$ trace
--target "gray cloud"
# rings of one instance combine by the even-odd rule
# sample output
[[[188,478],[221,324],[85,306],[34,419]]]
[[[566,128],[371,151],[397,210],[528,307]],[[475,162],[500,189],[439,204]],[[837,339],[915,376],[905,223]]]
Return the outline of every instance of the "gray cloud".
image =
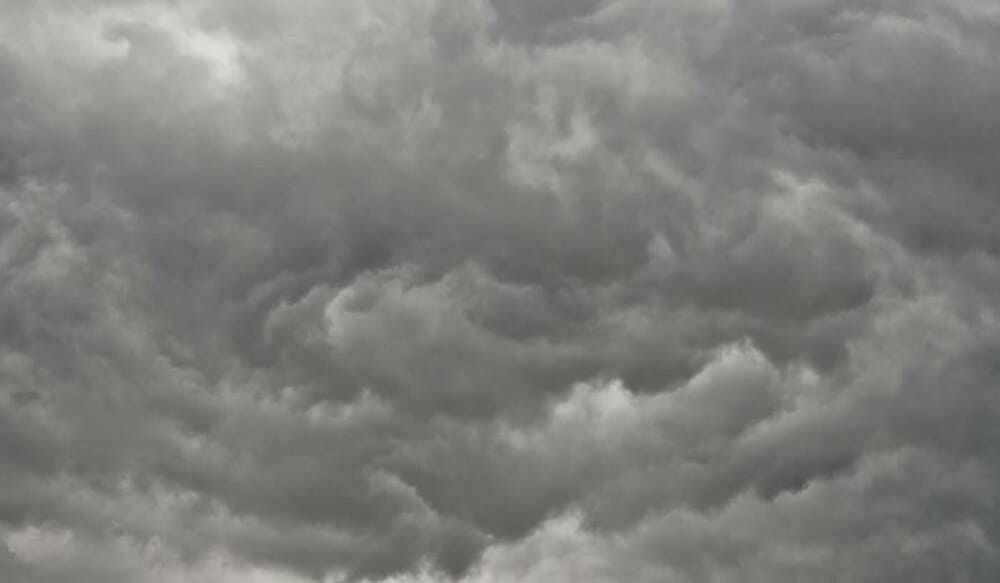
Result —
[[[354,2],[51,0],[5,3],[0,15],[0,579],[49,583],[557,581],[994,581],[1000,573],[998,352],[1000,348],[1000,201],[997,190],[1000,13],[991,2],[784,0],[650,2],[646,0]]]

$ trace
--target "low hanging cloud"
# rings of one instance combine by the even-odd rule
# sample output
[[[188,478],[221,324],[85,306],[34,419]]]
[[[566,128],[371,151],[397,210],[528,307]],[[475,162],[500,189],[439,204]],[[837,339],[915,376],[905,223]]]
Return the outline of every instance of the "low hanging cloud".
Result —
[[[988,0],[942,2],[881,0],[587,0],[237,1],[41,0],[0,6],[0,579],[17,583],[435,582],[994,581],[1000,576],[1000,172],[1000,8]]]

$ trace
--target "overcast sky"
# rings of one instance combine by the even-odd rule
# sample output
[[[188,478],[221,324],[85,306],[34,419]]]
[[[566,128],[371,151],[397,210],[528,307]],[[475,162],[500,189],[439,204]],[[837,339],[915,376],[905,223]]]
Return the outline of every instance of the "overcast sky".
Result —
[[[1000,582],[1000,2],[977,0],[0,0],[0,580],[4,583],[791,583]]]

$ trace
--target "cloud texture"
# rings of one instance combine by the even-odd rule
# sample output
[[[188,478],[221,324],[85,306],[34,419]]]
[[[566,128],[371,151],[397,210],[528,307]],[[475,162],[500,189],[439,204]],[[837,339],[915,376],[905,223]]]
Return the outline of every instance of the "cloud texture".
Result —
[[[1000,5],[989,0],[342,0],[8,1],[0,6],[0,579],[14,583],[595,582],[993,582],[1000,577]]]

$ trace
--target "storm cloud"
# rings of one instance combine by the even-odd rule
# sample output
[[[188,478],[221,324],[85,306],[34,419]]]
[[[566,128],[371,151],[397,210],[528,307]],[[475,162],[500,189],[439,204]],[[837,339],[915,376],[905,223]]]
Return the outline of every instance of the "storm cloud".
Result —
[[[14,583],[597,582],[992,582],[1000,579],[1000,5],[990,0],[303,0],[9,0],[0,5],[0,579]]]

